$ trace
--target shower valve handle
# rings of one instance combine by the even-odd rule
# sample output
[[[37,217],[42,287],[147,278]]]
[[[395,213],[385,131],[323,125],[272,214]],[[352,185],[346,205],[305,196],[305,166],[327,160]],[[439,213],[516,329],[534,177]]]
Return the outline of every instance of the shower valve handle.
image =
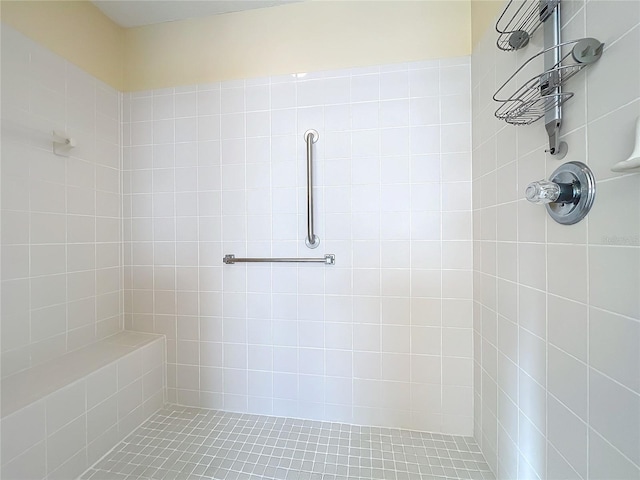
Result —
[[[527,187],[525,192],[525,196],[528,201],[538,204],[561,203],[573,203],[580,199],[580,191],[579,184],[571,183],[572,184],[554,182],[545,180],[541,180],[530,183]]]

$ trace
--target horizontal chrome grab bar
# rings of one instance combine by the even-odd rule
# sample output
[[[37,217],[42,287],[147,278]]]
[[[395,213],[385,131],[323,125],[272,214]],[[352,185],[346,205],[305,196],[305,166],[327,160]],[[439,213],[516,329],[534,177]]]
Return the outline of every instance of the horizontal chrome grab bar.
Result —
[[[335,265],[335,254],[327,254],[322,258],[237,258],[232,254],[227,254],[223,259],[224,264],[247,263],[322,263],[328,265]]]

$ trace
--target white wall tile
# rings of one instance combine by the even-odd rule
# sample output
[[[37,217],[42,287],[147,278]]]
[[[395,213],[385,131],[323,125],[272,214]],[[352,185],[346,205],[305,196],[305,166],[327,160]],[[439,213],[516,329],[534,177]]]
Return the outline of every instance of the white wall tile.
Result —
[[[51,472],[55,470],[67,461],[82,449],[86,441],[86,416],[83,415],[48,437],[47,442],[47,469]]]
[[[29,162],[23,162],[26,167],[31,163],[30,182],[24,185],[22,194],[3,189],[11,195],[3,197],[3,208],[12,208],[12,199],[23,202],[25,209],[31,210],[31,237],[22,239],[22,244],[34,243],[30,250],[31,271],[25,276],[62,274],[68,271],[90,271],[95,276],[100,269],[95,265],[95,242],[109,241],[112,237],[96,230],[95,214],[119,217],[119,150],[111,148],[119,142],[118,93],[99,87],[95,79],[51,53],[16,34],[11,38],[16,48],[23,43],[26,50],[32,49],[30,74],[38,84],[46,77],[45,87],[59,92],[48,99],[39,97],[39,86],[32,98],[34,112],[49,118],[48,123],[62,112],[59,120],[64,121],[66,103],[66,122],[83,131],[78,133],[78,144],[73,157],[64,160],[46,151],[32,148],[24,150]],[[32,279],[34,292],[30,299],[31,307],[36,308],[54,304],[62,305],[69,300],[87,295],[75,290],[76,285],[72,279],[67,291],[61,277],[44,276]],[[59,340],[49,341],[54,335],[67,334],[66,330],[60,330],[54,316],[49,325],[43,323],[43,317],[36,314],[32,322],[35,328],[32,341],[39,343],[31,362],[47,359],[54,343],[59,344]],[[144,99],[136,99],[134,110],[135,120],[150,120],[151,107]],[[78,342],[81,337],[74,331],[68,344],[69,348],[77,348],[93,338]],[[70,245],[66,255],[61,246],[40,244],[61,244],[65,241],[87,243],[87,245]],[[11,178],[13,170],[5,168],[4,183],[15,184],[18,179]],[[17,145],[32,140],[3,136],[4,141]],[[3,96],[14,96],[10,82],[3,89]],[[28,116],[24,121],[36,125],[43,121]],[[86,318],[86,322],[96,324],[95,314]],[[96,283],[87,285],[94,290],[88,294],[96,295]],[[62,104],[57,113],[52,109],[60,100]],[[5,269],[2,276],[16,276]],[[12,241],[3,235],[3,245]],[[66,197],[65,206],[61,208],[61,197]],[[20,225],[14,225],[17,233]]]
[[[88,466],[86,449],[82,449],[68,460],[62,465],[48,476],[48,478],[60,480],[63,480],[67,478],[72,478],[77,475],[82,473]]]
[[[597,98],[589,97],[588,102],[589,119],[593,120],[617,108],[637,99],[640,92],[637,80],[640,74],[640,67],[634,65],[629,70],[628,74],[623,78],[617,79],[616,83],[611,85],[612,89],[605,94]],[[634,28],[630,33],[611,45],[608,50],[606,59],[603,55],[603,62],[589,72],[587,76],[587,88],[591,91],[597,91],[603,83],[603,74],[608,65],[620,65],[624,63],[624,58],[637,43],[640,39],[640,29]],[[619,9],[620,18],[624,18],[623,9]],[[606,37],[602,37],[602,41],[606,41]],[[611,30],[620,32],[617,28]]]
[[[621,478],[638,476],[637,377],[635,350],[630,346],[637,334],[638,292],[638,215],[635,207],[638,188],[635,176],[618,177],[610,171],[611,163],[603,151],[620,158],[627,155],[640,92],[634,79],[640,70],[635,64],[607,95],[598,95],[606,69],[625,64],[621,57],[637,39],[640,10],[635,6],[593,0],[589,2],[564,2],[565,36],[594,36],[610,47],[606,60],[590,68],[571,83],[575,95],[565,106],[563,128],[570,152],[565,160],[586,161],[594,170],[599,186],[599,201],[587,219],[573,226],[557,225],[543,210],[522,200],[523,188],[532,180],[545,177],[558,165],[543,158],[544,131],[534,125],[518,129],[495,122],[491,97],[493,91],[530,53],[514,55],[496,51],[494,34],[488,32],[474,50],[472,68],[474,215],[474,241],[479,232],[482,240],[473,249],[482,256],[475,264],[474,320],[479,322],[474,359],[477,372],[474,390],[476,405],[475,434],[487,459],[495,459],[497,478],[513,478],[513,462],[505,457],[505,448],[496,432],[509,429],[510,419],[492,414],[494,398],[491,387],[493,331],[485,326],[495,315],[492,299],[485,297],[497,282],[499,292],[511,290],[518,307],[514,321],[520,326],[517,335],[513,335],[514,324],[500,317],[498,329],[499,386],[510,392],[516,375],[520,394],[508,393],[520,415],[517,478]],[[629,200],[630,209],[613,213],[610,205],[616,198]],[[615,409],[617,418],[637,425],[621,425],[607,415]],[[496,258],[485,240],[497,238]],[[498,312],[508,306],[498,292]],[[516,178],[515,188],[502,188]],[[604,8],[611,15],[602,21]],[[575,281],[562,281],[569,274]],[[508,359],[518,355],[516,364]]]
[[[86,387],[84,382],[80,381],[49,396],[46,401],[47,417],[47,432],[50,434],[57,431],[60,428],[78,417],[84,413],[86,406]]]
[[[596,309],[591,309],[589,317],[589,355],[590,365],[638,393],[640,389],[639,383],[640,379],[638,352],[637,348],[640,325],[634,320]]]
[[[640,272],[636,267],[640,259],[640,249],[628,247],[611,248],[594,246],[589,249],[591,263],[589,272],[591,303],[595,306],[636,318],[640,317],[640,303],[635,293],[640,287]]]
[[[640,469],[624,456],[614,447],[593,430],[589,430],[589,471],[592,478],[604,479],[608,477],[619,478],[632,478],[640,473]]]
[[[189,403],[198,388],[223,393],[226,409],[266,408],[269,413],[292,414],[322,410],[331,418],[327,404],[369,406],[358,388],[354,397],[346,387],[354,376],[403,383],[362,386],[394,393],[380,398],[380,407],[387,405],[376,421],[393,425],[410,406],[411,382],[441,383],[440,365],[446,360],[446,380],[453,385],[470,386],[470,308],[449,308],[446,321],[452,326],[443,337],[446,352],[442,353],[440,328],[421,336],[409,324],[441,325],[439,307],[411,308],[413,298],[428,297],[437,303],[442,294],[460,301],[471,299],[471,245],[450,243],[446,249],[446,267],[467,271],[446,273],[443,292],[440,255],[444,221],[448,240],[471,240],[470,216],[457,213],[470,210],[470,183],[449,183],[445,193],[440,187],[440,76],[453,84],[446,94],[447,120],[464,124],[445,131],[444,143],[449,151],[468,151],[469,127],[468,94],[468,67],[448,66],[445,74],[434,64],[422,70],[355,70],[352,76],[261,84],[234,82],[218,88],[140,97],[153,99],[151,116],[143,111],[135,121],[176,121],[175,158],[182,168],[174,169],[171,148],[154,149],[152,158],[144,161],[145,150],[132,150],[132,164],[153,168],[153,174],[137,173],[124,194],[140,192],[131,197],[131,215],[155,219],[146,226],[135,224],[135,244],[127,261],[135,266],[131,313],[174,312],[173,303],[159,300],[178,287],[177,308],[185,323],[210,310],[224,316],[224,337],[204,329],[211,342],[184,336],[167,350],[170,368],[177,372],[178,399]],[[299,243],[304,225],[304,167],[297,161],[305,154],[298,129],[315,128],[321,133],[316,147],[318,194],[316,206],[317,229],[327,249],[337,254],[338,265],[309,278],[310,269],[267,266],[256,270],[225,266],[218,280],[203,269],[218,269],[222,252],[302,255]],[[470,179],[468,156],[451,155],[445,172],[448,183]],[[466,406],[447,412],[447,428],[469,431],[471,418]],[[203,144],[222,152],[222,169],[212,167],[203,183]],[[177,264],[199,271],[186,288],[184,270],[176,271],[177,284],[162,276],[175,255]],[[227,367],[218,383],[195,374],[197,366]],[[135,125],[134,140],[138,145],[150,141],[144,125]],[[187,192],[197,189],[219,193],[217,199],[201,195],[198,203]],[[155,326],[164,333],[177,331],[170,316]],[[458,406],[470,401],[470,390],[457,390]],[[426,249],[414,249],[409,239],[431,242]],[[155,305],[146,279],[155,278]],[[194,141],[198,141],[198,171],[185,169],[196,165]],[[324,391],[328,393],[315,407],[308,403]],[[143,194],[154,190],[153,210]],[[420,353],[434,354],[418,364],[414,361]],[[207,243],[193,249],[194,235]],[[218,127],[224,140],[214,146]],[[218,298],[221,306],[210,305],[209,298]],[[247,390],[246,366],[252,369]],[[439,211],[452,210],[445,221]],[[155,255],[146,255],[152,240]]]
[[[566,460],[583,478],[587,477],[587,457],[588,451],[587,446],[588,438],[587,425],[574,415],[565,407],[555,399],[550,397],[548,407],[549,430],[548,435],[549,443],[555,447]]]
[[[640,436],[637,426],[640,421],[638,417],[640,413],[640,396],[636,393],[632,392],[592,369],[589,374],[589,419],[591,427],[595,430],[637,465],[640,459]],[[613,412],[625,412],[624,417]]]
[[[109,365],[99,370],[88,376],[86,381],[87,395],[87,408],[90,409],[92,408],[103,399],[108,397],[116,393],[118,389],[117,382],[117,365]]]
[[[2,465],[2,476],[5,478],[26,478],[41,479],[46,478],[46,452],[45,441],[41,442],[13,460]]]
[[[440,93],[440,83],[439,79],[440,71],[436,68],[428,68],[424,69],[416,69],[409,72],[410,93],[412,97],[423,97],[438,96]]]
[[[40,442],[44,441],[46,437],[46,409],[44,400],[33,404],[13,414],[2,419],[2,462],[5,464],[33,447]]]

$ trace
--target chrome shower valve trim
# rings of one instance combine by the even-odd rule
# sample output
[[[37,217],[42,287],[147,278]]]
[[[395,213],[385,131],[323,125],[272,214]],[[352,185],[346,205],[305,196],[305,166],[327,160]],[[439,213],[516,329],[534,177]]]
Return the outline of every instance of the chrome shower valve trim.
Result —
[[[542,180],[530,183],[526,188],[525,196],[527,200],[533,203],[545,205],[549,214],[556,222],[567,225],[575,224],[586,216],[593,204],[595,197],[595,179],[589,167],[580,162],[567,162],[554,171],[549,180]]]

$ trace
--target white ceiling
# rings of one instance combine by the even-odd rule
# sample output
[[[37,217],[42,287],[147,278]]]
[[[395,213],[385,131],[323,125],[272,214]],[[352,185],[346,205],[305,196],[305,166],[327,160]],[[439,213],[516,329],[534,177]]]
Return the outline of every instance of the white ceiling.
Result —
[[[293,3],[302,0],[91,0],[99,9],[121,27],[132,27],[213,15],[274,6],[289,3]]]

